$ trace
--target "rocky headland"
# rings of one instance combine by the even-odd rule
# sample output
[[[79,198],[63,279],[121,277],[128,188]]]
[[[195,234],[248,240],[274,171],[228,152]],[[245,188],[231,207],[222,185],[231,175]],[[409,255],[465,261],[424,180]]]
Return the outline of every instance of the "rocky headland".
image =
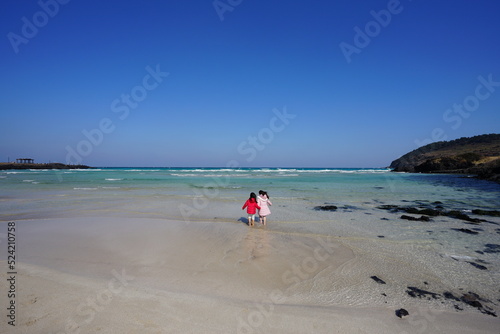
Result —
[[[481,179],[486,179],[500,183],[500,134],[487,134],[471,137],[465,137],[451,141],[444,141],[428,144],[406,154],[392,162],[390,166],[395,172],[440,173],[472,174]]]
[[[59,163],[0,163],[0,170],[23,169],[88,169],[92,167],[84,165],[70,165]]]

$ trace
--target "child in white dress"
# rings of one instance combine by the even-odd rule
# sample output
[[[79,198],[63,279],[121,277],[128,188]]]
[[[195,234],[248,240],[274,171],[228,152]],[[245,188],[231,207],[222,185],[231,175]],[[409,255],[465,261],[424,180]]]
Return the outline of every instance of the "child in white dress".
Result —
[[[257,202],[260,207],[259,212],[259,216],[261,224],[266,225],[267,220],[267,216],[271,214],[269,207],[272,204],[266,191],[260,190],[259,195],[257,199]]]

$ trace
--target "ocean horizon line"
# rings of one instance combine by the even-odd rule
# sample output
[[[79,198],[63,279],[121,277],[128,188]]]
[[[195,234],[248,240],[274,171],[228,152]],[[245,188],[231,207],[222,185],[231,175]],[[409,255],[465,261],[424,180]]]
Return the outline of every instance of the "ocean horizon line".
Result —
[[[173,169],[224,169],[228,170],[247,169],[276,169],[274,170],[283,169],[326,169],[330,170],[341,169],[393,169],[389,167],[298,167],[294,166],[288,167],[269,167],[265,166],[261,167],[238,167],[216,166],[91,166],[91,168],[127,168],[141,168],[146,169],[150,168]]]

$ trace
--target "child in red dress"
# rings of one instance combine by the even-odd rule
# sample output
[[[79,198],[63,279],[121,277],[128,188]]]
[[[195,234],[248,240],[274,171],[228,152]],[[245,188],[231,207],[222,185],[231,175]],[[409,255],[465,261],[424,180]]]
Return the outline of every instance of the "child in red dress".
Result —
[[[248,222],[249,226],[254,226],[255,217],[256,211],[256,209],[261,209],[259,205],[257,203],[257,198],[256,194],[252,192],[249,198],[245,203],[242,208],[242,210],[246,208],[247,208],[248,218]]]

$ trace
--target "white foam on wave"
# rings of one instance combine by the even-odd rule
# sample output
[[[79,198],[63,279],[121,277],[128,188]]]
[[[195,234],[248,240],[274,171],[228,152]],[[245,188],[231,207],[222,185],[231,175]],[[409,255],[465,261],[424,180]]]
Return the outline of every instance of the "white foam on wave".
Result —
[[[72,188],[75,190],[98,190],[98,188],[93,188],[77,187]]]
[[[124,179],[120,178],[107,178],[104,180],[109,181],[121,181]]]
[[[85,172],[95,172],[102,171],[102,169],[95,169],[92,168],[88,169],[72,169],[72,171]]]
[[[248,174],[240,174],[236,175],[226,174],[213,174],[199,175],[197,176],[206,177],[211,177],[215,178],[222,177],[227,177],[238,178],[250,176],[250,174],[246,173]]]

